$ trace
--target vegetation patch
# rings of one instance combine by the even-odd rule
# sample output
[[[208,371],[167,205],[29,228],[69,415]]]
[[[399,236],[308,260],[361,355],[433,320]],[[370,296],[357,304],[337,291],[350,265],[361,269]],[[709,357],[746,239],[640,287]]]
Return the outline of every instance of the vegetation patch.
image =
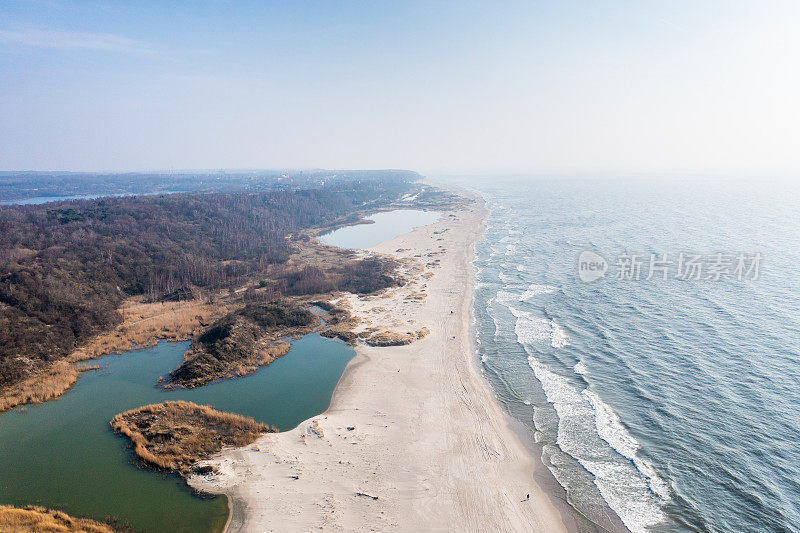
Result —
[[[402,333],[394,331],[388,331],[377,333],[367,338],[365,341],[368,345],[377,347],[396,346],[406,345],[411,343],[426,336],[429,332],[428,328],[423,328],[414,332],[406,332]]]
[[[316,302],[316,304],[325,310],[327,314],[327,319],[325,327],[319,331],[320,335],[329,338],[338,338],[349,344],[355,344],[359,337],[354,331],[360,321],[353,317],[348,310],[331,304],[328,302]]]
[[[249,417],[218,411],[210,407],[183,401],[172,401],[159,404],[148,405],[116,415],[109,423],[115,432],[130,439],[137,457],[150,466],[160,469],[179,473],[186,476],[192,472],[194,464],[221,451],[224,446],[240,447],[250,444],[263,434],[276,430]]]
[[[358,294],[367,294],[403,284],[403,280],[396,275],[397,263],[394,259],[386,257],[372,257],[354,260],[338,252],[333,252],[333,257],[326,257],[325,250],[318,250],[319,254],[315,256],[305,251],[302,266],[286,265],[282,272],[277,273],[280,292],[287,295],[301,295],[320,294],[338,291],[343,291]]]
[[[286,354],[290,345],[280,338],[300,335],[311,331],[317,320],[313,314],[299,304],[287,301],[265,304],[250,304],[221,318],[195,338],[192,345],[184,357],[184,361],[163,383],[164,388],[192,388],[204,385],[216,380],[246,375]]]
[[[40,403],[58,397],[72,387],[77,380],[80,370],[67,361],[58,361],[45,369],[41,370],[26,378],[9,385],[0,397],[0,413],[26,403]]]
[[[47,509],[36,506],[16,507],[0,505],[0,532],[26,533],[31,532],[42,532],[65,533],[77,532],[94,533],[113,533],[113,529],[109,526],[89,519],[72,517],[60,511]]]
[[[342,279],[338,289],[357,294],[367,294],[402,284],[402,280],[398,279],[395,274],[397,267],[396,261],[386,258],[368,258],[342,265],[340,273]]]

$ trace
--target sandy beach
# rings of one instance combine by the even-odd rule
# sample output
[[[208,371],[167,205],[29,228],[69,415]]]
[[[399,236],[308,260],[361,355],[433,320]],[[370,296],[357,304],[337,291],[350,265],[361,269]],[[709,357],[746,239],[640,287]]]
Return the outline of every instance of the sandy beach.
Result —
[[[192,477],[189,484],[200,490],[228,495],[232,509],[227,531],[293,531],[327,528],[338,530],[372,530],[565,531],[570,529],[553,496],[535,481],[545,467],[527,451],[488,389],[475,364],[471,346],[470,313],[473,294],[473,272],[470,264],[474,244],[481,237],[486,210],[480,202],[453,212],[446,212],[439,221],[378,245],[371,251],[395,256],[418,273],[408,285],[371,297],[348,297],[339,303],[363,320],[363,327],[380,327],[397,331],[430,329],[428,336],[404,346],[382,347],[356,346],[356,354],[343,374],[328,410],[287,432],[267,435],[248,447],[227,450],[211,461],[219,474]]]

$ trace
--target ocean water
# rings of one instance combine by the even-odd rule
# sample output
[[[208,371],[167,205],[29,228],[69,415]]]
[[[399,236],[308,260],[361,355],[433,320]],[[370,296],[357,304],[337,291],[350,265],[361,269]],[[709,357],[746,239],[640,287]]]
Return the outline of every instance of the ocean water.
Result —
[[[482,368],[501,402],[512,415],[535,429],[544,461],[567,492],[569,503],[596,524],[617,531],[623,523],[631,531],[684,531],[723,532],[800,531],[800,221],[800,194],[791,188],[729,182],[577,180],[467,179],[463,184],[483,194],[490,212],[484,240],[475,247],[476,295],[474,312],[477,349]],[[607,272],[597,280],[585,283],[578,274],[578,257],[587,249],[606,260]],[[687,268],[689,258],[696,254],[701,274]],[[638,280],[630,257],[641,260]],[[744,266],[758,268],[737,270],[740,254]]]

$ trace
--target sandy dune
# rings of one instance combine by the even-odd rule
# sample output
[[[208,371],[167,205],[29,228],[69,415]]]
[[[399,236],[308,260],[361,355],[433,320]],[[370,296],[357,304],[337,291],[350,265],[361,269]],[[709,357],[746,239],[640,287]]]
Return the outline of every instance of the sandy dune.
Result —
[[[375,348],[361,345],[341,379],[328,412],[304,422],[292,431],[264,436],[255,445],[225,451],[213,461],[220,474],[194,477],[189,482],[198,489],[229,495],[233,510],[228,531],[306,530],[324,528],[339,530],[373,530],[566,531],[563,518],[547,493],[534,480],[536,469],[545,467],[529,455],[491,395],[474,364],[470,341],[470,309],[472,297],[472,247],[482,232],[485,209],[476,204],[432,224],[377,246],[374,250],[418,262],[421,275],[411,285],[377,298],[349,298],[350,310],[374,324],[399,330],[429,327],[430,335],[407,346]]]

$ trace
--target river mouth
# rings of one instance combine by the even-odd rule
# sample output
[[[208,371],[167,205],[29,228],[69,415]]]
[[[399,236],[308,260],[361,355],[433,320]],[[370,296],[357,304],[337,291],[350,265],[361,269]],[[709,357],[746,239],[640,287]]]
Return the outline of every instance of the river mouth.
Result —
[[[129,526],[138,531],[157,532],[214,532],[223,529],[227,516],[227,500],[223,497],[197,497],[179,476],[139,468],[128,442],[112,433],[108,421],[116,414],[142,405],[170,400],[185,400],[252,417],[285,431],[328,408],[336,384],[355,351],[344,343],[312,333],[294,341],[288,354],[249,376],[225,381],[190,390],[165,391],[154,386],[158,378],[166,375],[182,361],[189,342],[162,342],[151,348],[107,356],[98,360],[101,369],[83,374],[74,388],[58,399],[41,404],[24,406],[0,415],[0,502],[20,506],[33,504],[62,510],[70,514]]]

